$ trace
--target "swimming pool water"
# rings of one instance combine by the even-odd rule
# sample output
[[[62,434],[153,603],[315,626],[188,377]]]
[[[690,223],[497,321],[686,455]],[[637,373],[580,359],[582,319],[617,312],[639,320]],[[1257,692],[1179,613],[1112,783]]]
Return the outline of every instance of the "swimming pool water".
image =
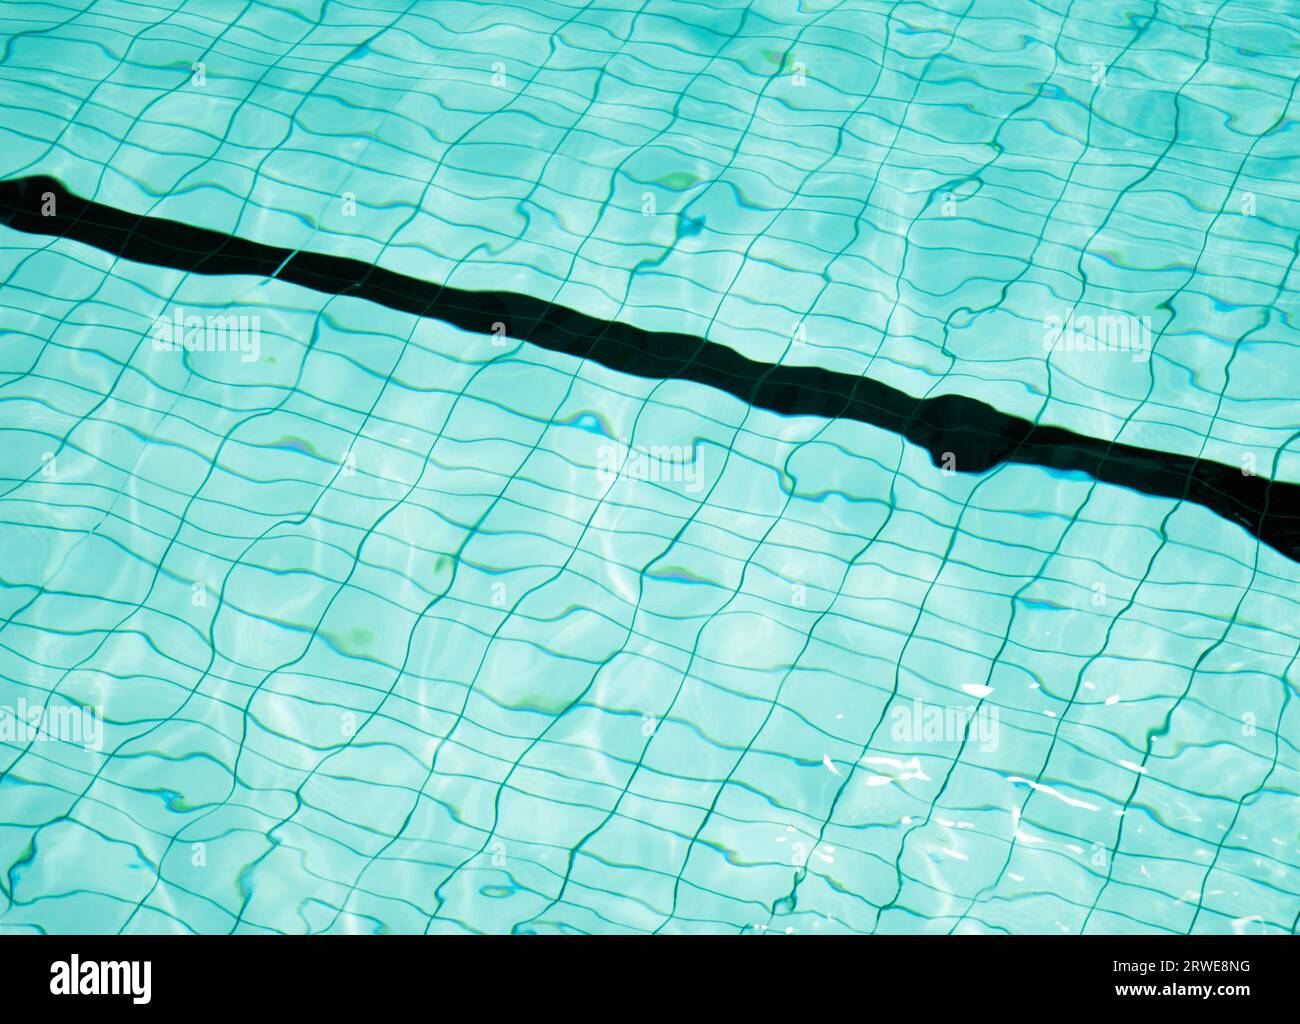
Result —
[[[481,333],[264,276],[210,276],[120,259],[89,245],[0,228],[0,750],[0,930],[12,932],[1294,932],[1300,913],[1298,564],[1204,506],[1015,462],[968,473],[882,429],[841,418],[779,415],[697,382],[637,377],[519,341],[508,326]],[[0,3],[0,179],[46,174],[96,202],[294,250],[343,256],[462,289],[526,294],[608,320],[705,337],[763,363],[821,366],[925,396],[962,394],[1040,424],[1300,482],[1296,15],[1285,3],[749,2],[118,3]],[[183,330],[200,317],[193,347],[159,345],[161,319]]]

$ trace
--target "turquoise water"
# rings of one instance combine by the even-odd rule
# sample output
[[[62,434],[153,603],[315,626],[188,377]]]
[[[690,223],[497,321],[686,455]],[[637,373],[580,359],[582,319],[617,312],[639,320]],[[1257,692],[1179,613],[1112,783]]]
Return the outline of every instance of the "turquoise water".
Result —
[[[1293,932],[1300,916],[1298,565],[1205,508],[1029,466],[950,472],[895,434],[853,421],[773,414],[696,383],[644,380],[519,342],[260,277],[206,277],[117,259],[89,245],[0,230],[0,706],[0,926],[10,932]],[[98,202],[294,249],[348,256],[461,288],[516,291],[645,328],[695,333],[759,359],[867,375],[919,396],[959,393],[1040,423],[1300,482],[1300,335],[1294,322],[1300,167],[1296,106],[1297,17],[1284,3],[627,3],[0,4],[0,179],[45,173]],[[178,315],[245,317],[257,349],[160,350],[154,325]],[[1045,346],[1046,321],[1119,316],[1144,331],[1127,352]],[[14,716],[42,707],[69,711],[51,735],[25,735]]]

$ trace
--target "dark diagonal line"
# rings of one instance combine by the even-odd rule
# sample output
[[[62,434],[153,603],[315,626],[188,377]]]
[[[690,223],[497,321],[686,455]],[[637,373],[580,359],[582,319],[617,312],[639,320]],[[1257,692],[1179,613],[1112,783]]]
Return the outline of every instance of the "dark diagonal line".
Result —
[[[814,367],[758,363],[727,347],[690,334],[644,330],[626,323],[602,320],[525,294],[464,290],[404,275],[355,259],[270,246],[165,219],[133,214],[79,198],[50,177],[27,177],[0,182],[0,223],[24,233],[73,239],[134,262],[208,275],[245,275],[271,277],[327,294],[350,295],[416,316],[436,318],[468,332],[487,336],[501,323],[510,337],[644,379],[690,381],[731,394],[745,403],[782,415],[805,415],[856,420],[902,436],[928,451],[933,461],[967,473],[982,473],[1006,461],[1086,474],[1094,479],[1156,497],[1195,502],[1245,529],[1292,561],[1300,562],[1300,485],[1272,480],[1211,461],[1093,438],[1008,415],[982,402],[958,394],[919,399],[879,381]],[[53,197],[54,212],[43,216],[47,193]]]

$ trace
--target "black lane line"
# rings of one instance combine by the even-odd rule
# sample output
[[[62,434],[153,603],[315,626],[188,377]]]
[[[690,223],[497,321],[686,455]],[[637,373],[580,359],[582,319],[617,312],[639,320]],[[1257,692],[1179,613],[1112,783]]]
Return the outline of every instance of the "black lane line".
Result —
[[[1007,461],[1085,474],[1101,481],[1157,497],[1192,501],[1241,526],[1292,561],[1300,562],[1300,485],[1244,474],[1240,469],[1182,455],[1109,442],[1012,416],[961,394],[918,399],[878,381],[813,367],[757,363],[729,348],[690,334],[644,330],[621,322],[606,321],[523,294],[467,291],[411,277],[354,259],[269,246],[174,221],[133,214],[85,200],[47,176],[0,181],[0,223],[20,232],[74,239],[130,261],[202,274],[270,276],[323,293],[355,296],[419,317],[435,317],[468,332],[490,336],[496,323],[504,324],[508,336],[642,378],[692,381],[730,394],[751,405],[780,414],[852,419],[895,433],[928,451],[937,467],[949,452],[953,470],[979,474]],[[53,196],[54,213],[42,215],[47,196]]]

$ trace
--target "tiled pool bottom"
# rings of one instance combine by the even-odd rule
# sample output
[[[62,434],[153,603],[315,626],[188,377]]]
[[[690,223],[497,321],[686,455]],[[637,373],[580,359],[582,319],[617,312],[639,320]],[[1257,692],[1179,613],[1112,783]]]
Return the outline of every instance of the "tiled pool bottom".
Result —
[[[696,384],[635,379],[534,348],[263,279],[190,276],[0,229],[0,706],[92,709],[50,720],[65,738],[0,740],[0,930],[60,932],[1293,932],[1300,911],[1300,837],[1296,822],[1297,566],[1205,509],[1025,466],[948,474],[895,435],[853,422],[773,415]],[[697,292],[658,272],[618,216],[639,209],[647,168],[620,172],[598,259],[553,262],[581,247],[573,201],[534,196],[526,226],[476,209],[472,198],[554,177],[494,150],[425,203],[447,222],[381,250],[420,193],[373,183],[401,171],[429,182],[428,146],[399,115],[347,137],[332,95],[346,95],[363,114],[383,105],[365,90],[381,54],[448,44],[425,16],[328,7],[334,49],[294,48],[302,20],[252,5],[228,35],[192,15],[126,38],[100,7],[3,49],[5,175],[52,172],[101,199],[275,242],[350,253],[433,278],[545,294],[549,276],[570,277],[563,300],[613,316],[595,290],[648,289],[623,315],[677,325],[713,311],[712,276],[696,275]],[[875,303],[906,294],[889,347],[809,318],[809,360],[884,376],[923,372],[1006,407],[1053,392],[1055,422],[1131,414],[1141,443],[1194,452],[1281,448],[1293,418],[1236,323],[1210,330],[1193,308],[1156,340],[1151,364],[1067,362],[1043,377],[1038,335],[979,319],[978,344],[960,336],[958,307],[983,300],[991,264],[949,252],[900,265],[878,238],[868,260],[834,264],[860,295],[844,306],[879,331]],[[777,70],[792,38],[827,65],[833,48],[792,15],[769,45],[775,10],[750,15],[752,62],[704,29],[635,20],[635,4],[599,33],[585,14],[560,38],[659,59],[637,33],[666,33],[682,55],[717,48],[723,95]],[[258,356],[156,350],[149,325],[178,310],[258,316]],[[483,78],[509,39],[557,32],[573,9],[510,9],[480,33],[463,7],[445,7]],[[715,267],[720,238],[740,248],[768,222],[708,191],[675,240]],[[747,276],[711,334],[770,360],[774,298]],[[1264,213],[1240,227],[1253,275],[1285,285],[1284,184],[1263,184]],[[1187,38],[1158,23],[1109,74],[1116,83],[1176,37],[1195,61],[1208,24],[1236,41],[1252,7],[1188,12]],[[958,7],[904,10],[897,23],[955,39],[954,75],[975,63],[983,30]],[[450,90],[430,58],[399,109],[414,118],[421,99],[476,106],[471,79]],[[287,139],[245,125],[311,84],[325,76]],[[1071,274],[1087,234],[1031,250],[1031,274]],[[583,79],[598,126],[615,138],[624,95]],[[537,54],[508,51],[521,102],[554,103],[549,79],[514,67]],[[1130,238],[1108,288],[1138,290],[1148,249]],[[734,166],[690,154],[707,182],[769,164],[739,144]],[[796,196],[833,212],[860,183],[818,181]],[[1211,245],[1188,294],[1218,301],[1221,249]],[[346,193],[357,201],[356,219],[287,215]],[[1265,332],[1276,366],[1286,367],[1295,329],[1281,316]],[[911,131],[875,177],[897,187],[917,139]],[[822,73],[857,103],[872,84],[833,64]],[[790,275],[816,274],[824,263],[783,239]],[[989,253],[986,220],[959,217],[970,253]],[[212,91],[204,104],[182,91],[204,53]],[[1089,25],[1059,14],[1035,36],[1083,37]],[[884,15],[862,6],[851,23],[883,42]],[[245,39],[256,27],[287,42],[285,60]],[[601,202],[605,181],[593,170],[565,182]],[[521,236],[506,252],[476,249],[489,229]],[[889,198],[870,212],[887,234],[903,215]],[[1237,301],[1268,302],[1269,289],[1239,277]],[[1086,53],[1069,51],[1070,73],[1087,82]],[[954,169],[902,191],[917,200]],[[935,267],[959,288],[936,297]],[[83,69],[65,82],[37,67]],[[1115,52],[1140,30],[1115,28]]]
[[[947,478],[897,438],[857,425],[760,415],[698,387],[620,378],[533,350],[502,357],[487,339],[274,283],[248,283],[283,318],[262,334],[261,385],[224,386],[124,331],[100,326],[144,283],[190,308],[221,283],[69,253],[8,250],[9,295],[19,294],[35,260],[56,292],[89,295],[47,341],[25,340],[3,403],[11,463],[38,467],[52,436],[69,435],[48,477],[38,471],[6,495],[3,674],[13,699],[77,701],[103,710],[102,749],[47,741],[7,746],[3,783],[6,930],[424,930],[1166,931],[1289,930],[1300,903],[1291,802],[1295,788],[1293,639],[1257,624],[1294,611],[1298,588],[1282,559],[1201,509],[1169,503],[1024,468]],[[701,476],[656,482],[602,472],[603,450],[653,413],[659,442],[694,446]]]

